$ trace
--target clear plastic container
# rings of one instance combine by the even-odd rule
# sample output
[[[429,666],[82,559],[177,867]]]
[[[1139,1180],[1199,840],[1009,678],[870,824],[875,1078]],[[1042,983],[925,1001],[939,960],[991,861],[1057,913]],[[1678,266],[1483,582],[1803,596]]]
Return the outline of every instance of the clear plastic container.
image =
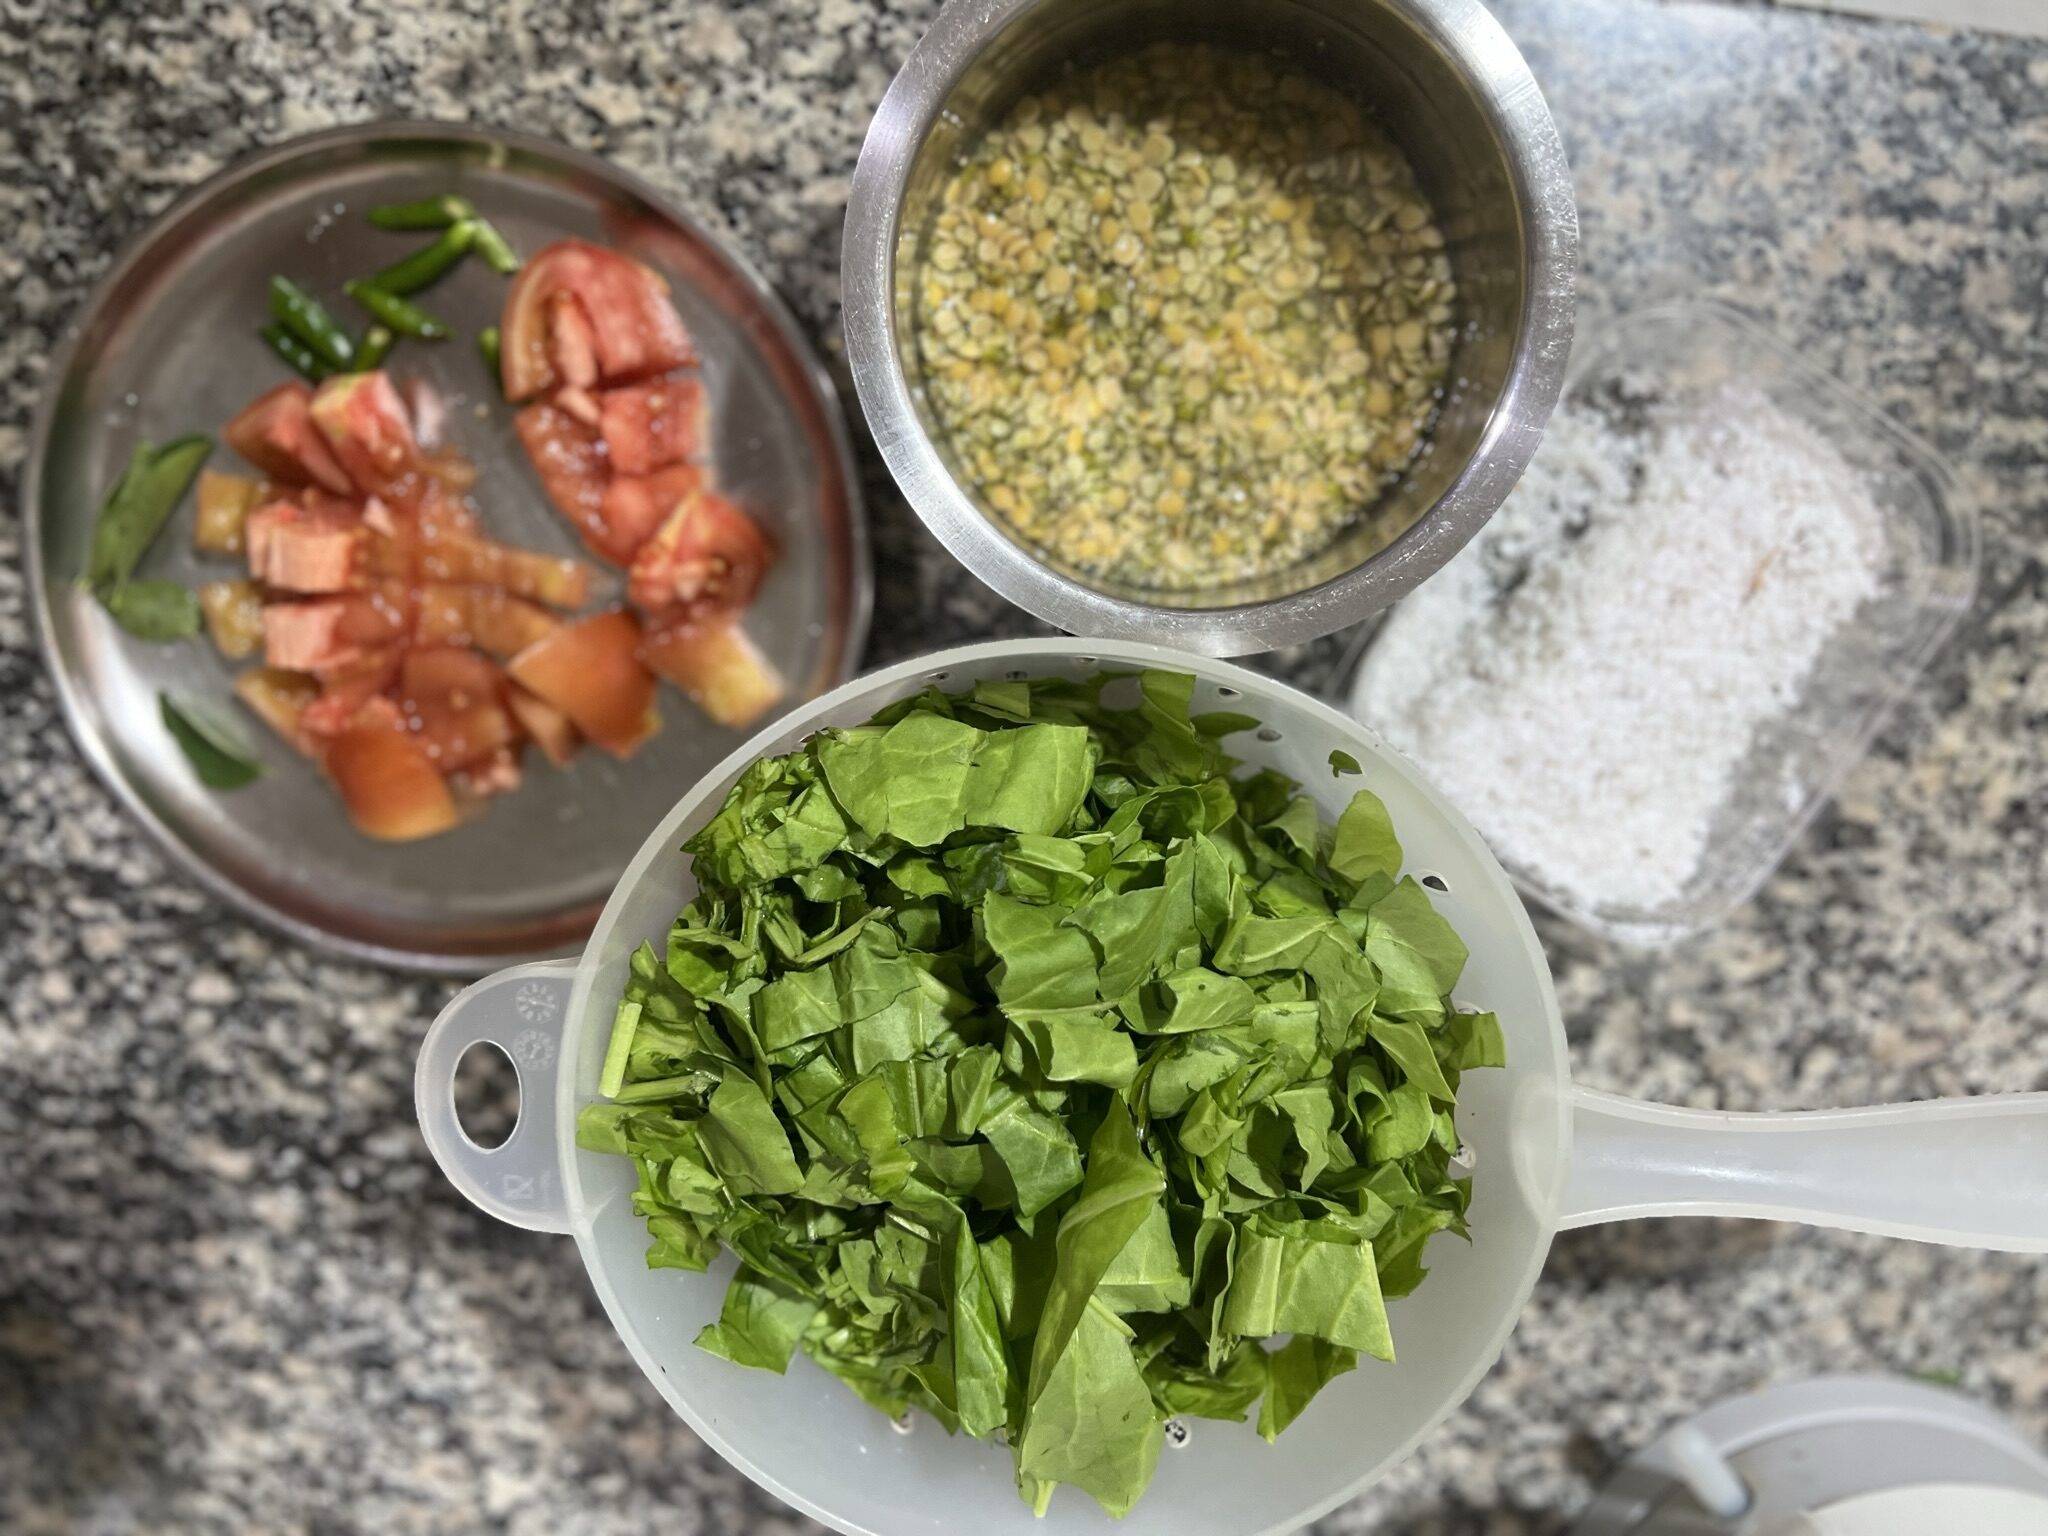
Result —
[[[1677,898],[1651,906],[1587,904],[1503,856],[1503,863],[1522,892],[1603,937],[1644,944],[1672,943],[1717,923],[1753,896],[1863,755],[1892,708],[1952,631],[1974,596],[1978,556],[1976,513],[1958,497],[1954,474],[1932,447],[1891,421],[1874,403],[1822,372],[1740,313],[1722,304],[1687,301],[1650,307],[1596,329],[1580,344],[1566,379],[1564,405],[1595,400],[1621,383],[1656,416],[1687,413],[1731,383],[1754,387],[1788,415],[1818,430],[1864,479],[1883,518],[1880,591],[1829,639],[1796,704],[1761,727],[1731,780],[1698,867]],[[1360,710],[1386,642],[1412,615],[1398,608],[1367,651],[1352,686],[1352,710],[1382,730],[1388,724]]]

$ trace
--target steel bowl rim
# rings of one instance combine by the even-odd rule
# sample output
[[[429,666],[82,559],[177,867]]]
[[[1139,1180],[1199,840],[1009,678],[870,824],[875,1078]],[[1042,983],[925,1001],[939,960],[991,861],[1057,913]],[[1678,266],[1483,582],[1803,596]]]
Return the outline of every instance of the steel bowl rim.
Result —
[[[1573,331],[1578,229],[1569,165],[1553,118],[1523,55],[1480,0],[1371,0],[1406,20],[1450,58],[1480,100],[1507,162],[1526,243],[1523,276],[1528,297],[1495,408],[1463,469],[1432,505],[1384,549],[1336,577],[1303,591],[1232,607],[1179,607],[1111,596],[1051,569],[999,529],[955,480],[917,418],[894,324],[896,252],[911,167],[956,85],[1006,27],[1044,0],[948,0],[892,81],[877,110],[851,178],[842,253],[843,319],[848,358],[858,398],[887,467],[924,525],[969,571],[1003,597],[1073,634],[1154,642],[1223,658],[1310,641],[1387,607],[1445,564],[1490,518],[1527,465],[1560,394]]]
[[[830,373],[774,287],[731,241],[684,211],[644,179],[596,155],[537,134],[464,122],[390,117],[315,131],[240,155],[181,194],[125,241],[72,316],[49,363],[30,424],[30,441],[20,485],[23,556],[36,641],[70,738],[103,786],[170,860],[216,896],[273,931],[318,950],[414,974],[471,977],[525,961],[581,950],[494,954],[409,950],[343,934],[284,912],[222,873],[159,817],[121,772],[101,731],[88,728],[81,690],[60,657],[51,595],[40,555],[44,474],[63,380],[71,374],[88,329],[88,323],[164,235],[221,192],[312,151],[391,138],[425,138],[481,147],[504,145],[569,165],[637,196],[712,249],[743,282],[815,395],[842,481],[847,513],[852,577],[845,646],[832,682],[840,685],[858,674],[872,616],[874,580],[865,510],[846,417]],[[593,925],[604,904],[602,898],[587,905]]]

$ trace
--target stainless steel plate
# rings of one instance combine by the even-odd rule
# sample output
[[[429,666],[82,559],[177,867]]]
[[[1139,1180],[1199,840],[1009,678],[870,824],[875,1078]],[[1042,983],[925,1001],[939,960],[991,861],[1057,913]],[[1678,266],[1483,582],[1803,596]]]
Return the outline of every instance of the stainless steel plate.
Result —
[[[124,635],[77,585],[94,515],[137,440],[218,432],[238,408],[288,375],[257,336],[272,273],[292,275],[354,321],[340,283],[380,268],[432,237],[375,231],[361,217],[370,206],[448,191],[464,194],[527,255],[559,237],[580,236],[626,250],[665,274],[705,361],[717,482],[776,533],[783,552],[746,625],[790,682],[793,705],[851,676],[865,636],[871,589],[864,528],[843,420],[827,379],[782,304],[746,262],[639,182],[588,156],[523,136],[437,124],[382,123],[304,137],[236,164],[173,207],[126,253],[87,304],[41,403],[25,483],[30,580],[41,636],[70,727],[95,770],[178,860],[242,908],[311,943],[382,962],[460,974],[579,946],[644,831],[740,740],[664,686],[662,733],[624,764],[591,749],[562,771],[530,753],[524,787],[449,835],[410,845],[381,845],[356,833],[320,772],[242,713],[268,771],[254,786],[225,795],[202,788],[157,719],[159,690],[200,698],[232,713],[231,672],[203,640],[151,646]],[[523,546],[580,554],[578,540],[542,496],[472,338],[496,319],[508,281],[472,260],[422,298],[458,335],[444,344],[402,343],[390,366],[431,379],[449,399],[449,437],[483,469],[475,495],[490,533]],[[190,583],[231,573],[190,553],[190,507],[173,519],[144,572]],[[238,467],[223,444],[211,463]]]

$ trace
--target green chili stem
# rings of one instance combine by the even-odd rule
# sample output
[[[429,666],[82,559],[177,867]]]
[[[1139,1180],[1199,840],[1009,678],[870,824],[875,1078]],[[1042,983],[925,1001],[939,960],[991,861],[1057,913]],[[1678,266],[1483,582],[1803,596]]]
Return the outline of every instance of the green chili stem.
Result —
[[[336,369],[348,369],[353,362],[353,343],[347,332],[313,296],[286,277],[273,276],[270,288],[270,307],[273,318],[324,362]]]
[[[474,250],[493,270],[502,275],[509,275],[518,271],[521,264],[517,253],[501,233],[487,221],[478,217],[475,221]]]
[[[366,330],[356,352],[356,366],[359,371],[367,371],[377,368],[389,353],[395,343],[396,338],[392,330],[381,324],[372,324]]]
[[[498,326],[485,327],[478,335],[477,340],[480,353],[492,373],[494,380],[501,378],[501,336]]]

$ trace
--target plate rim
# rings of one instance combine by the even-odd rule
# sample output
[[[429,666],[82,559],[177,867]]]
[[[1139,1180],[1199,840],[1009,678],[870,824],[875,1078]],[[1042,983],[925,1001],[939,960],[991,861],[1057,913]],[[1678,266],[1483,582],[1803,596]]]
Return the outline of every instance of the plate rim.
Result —
[[[164,855],[213,894],[258,924],[317,951],[402,972],[440,976],[476,976],[508,965],[577,953],[582,939],[565,948],[512,949],[501,952],[403,948],[349,935],[279,909],[220,870],[158,815],[122,772],[103,734],[86,723],[81,689],[59,650],[51,591],[42,556],[44,481],[59,399],[94,320],[145,255],[198,208],[225,190],[316,150],[394,138],[436,140],[476,148],[508,147],[567,165],[639,198],[710,248],[742,282],[802,372],[822,416],[846,504],[852,587],[841,657],[829,677],[834,687],[858,675],[867,645],[874,602],[874,576],[867,516],[846,411],[828,367],[778,291],[727,235],[712,229],[637,174],[598,155],[536,133],[466,122],[404,117],[372,119],[313,131],[243,153],[181,193],[117,248],[108,266],[65,322],[43,375],[31,419],[19,490],[23,559],[35,642],[68,736],[94,776]],[[610,893],[587,905],[592,926]]]

